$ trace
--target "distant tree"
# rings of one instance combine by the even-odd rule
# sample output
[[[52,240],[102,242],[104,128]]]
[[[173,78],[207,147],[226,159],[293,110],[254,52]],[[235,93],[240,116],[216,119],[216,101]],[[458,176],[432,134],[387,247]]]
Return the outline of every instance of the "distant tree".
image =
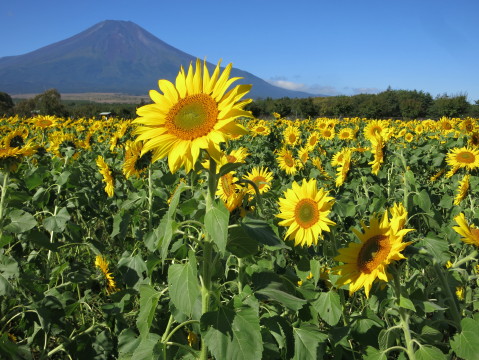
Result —
[[[474,104],[470,106],[470,107],[469,111],[468,116],[476,118],[479,118],[479,100],[476,100]]]
[[[385,118],[391,118],[398,117],[400,112],[399,109],[399,104],[397,96],[397,92],[393,90],[392,91],[390,87],[385,91],[377,94],[375,99],[380,109],[379,110],[378,117]]]
[[[381,118],[383,113],[381,106],[382,106],[380,101],[378,99],[377,95],[372,95],[359,105],[359,115],[370,119],[374,119]]]
[[[40,113],[44,115],[48,115],[65,116],[65,108],[61,101],[61,96],[59,92],[55,89],[50,89],[34,97],[35,104]]]
[[[31,117],[34,113],[36,109],[36,105],[34,100],[32,97],[31,99],[27,99],[19,101],[15,106],[13,110],[15,114],[16,114],[22,117]]]
[[[461,117],[466,115],[469,111],[471,105],[468,103],[466,95],[459,95],[451,97],[446,94],[439,96],[435,99],[433,104],[431,108],[431,112],[437,117],[447,116],[448,117]]]
[[[284,118],[292,114],[292,110],[291,106],[293,101],[289,98],[285,97],[282,98],[278,99],[274,102],[273,108],[273,112],[275,112],[279,114]]]
[[[0,115],[9,115],[13,113],[14,103],[10,95],[4,92],[0,92]]]

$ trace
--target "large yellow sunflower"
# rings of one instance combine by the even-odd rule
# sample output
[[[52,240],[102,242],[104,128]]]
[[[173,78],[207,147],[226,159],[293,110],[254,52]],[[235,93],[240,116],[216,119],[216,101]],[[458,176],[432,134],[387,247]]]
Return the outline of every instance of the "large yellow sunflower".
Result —
[[[351,242],[347,248],[339,249],[339,255],[334,259],[345,264],[334,267],[332,271],[341,276],[338,280],[339,285],[349,284],[349,289],[350,295],[364,286],[366,297],[369,297],[369,293],[373,283],[377,278],[387,282],[391,276],[387,271],[387,267],[392,261],[397,260],[405,259],[404,255],[400,253],[411,243],[402,241],[404,236],[414,229],[402,229],[407,214],[404,208],[400,206],[395,208],[391,209],[392,217],[390,221],[387,210],[384,213],[381,220],[377,215],[373,215],[370,221],[370,226],[366,226],[362,221],[362,232],[354,228],[353,231],[359,239],[360,243]]]
[[[233,64],[228,64],[220,75],[220,63],[218,63],[213,73],[209,73],[206,62],[201,67],[201,61],[197,59],[195,71],[191,63],[187,73],[181,68],[174,84],[167,80],[159,80],[159,87],[163,94],[155,90],[150,90],[150,96],[154,103],[143,106],[137,110],[138,118],[133,122],[140,125],[134,132],[137,141],[144,141],[143,153],[154,150],[152,161],[167,157],[170,170],[174,172],[184,166],[187,173],[193,168],[199,156],[201,149],[205,149],[213,159],[218,160],[220,156],[220,144],[228,139],[230,134],[243,134],[248,131],[234,120],[240,116],[251,117],[251,113],[242,108],[252,100],[239,100],[251,89],[251,85],[237,85],[227,92],[231,84],[240,78],[229,78]]]
[[[275,215],[283,220],[277,224],[289,227],[285,234],[285,238],[294,239],[295,246],[300,246],[316,244],[323,231],[330,231],[329,225],[336,225],[328,216],[334,203],[334,198],[329,196],[327,191],[322,188],[318,190],[316,180],[312,178],[310,181],[304,180],[301,185],[294,181],[291,188],[285,191],[284,198],[279,199],[280,214]]]
[[[473,224],[469,225],[466,220],[464,213],[461,213],[454,218],[454,219],[458,225],[453,227],[456,232],[462,236],[461,240],[466,243],[474,245],[479,247],[479,229]]]
[[[447,155],[446,162],[453,168],[465,168],[471,170],[479,167],[479,150],[475,149],[470,149],[466,147],[460,148],[454,148],[449,151]]]

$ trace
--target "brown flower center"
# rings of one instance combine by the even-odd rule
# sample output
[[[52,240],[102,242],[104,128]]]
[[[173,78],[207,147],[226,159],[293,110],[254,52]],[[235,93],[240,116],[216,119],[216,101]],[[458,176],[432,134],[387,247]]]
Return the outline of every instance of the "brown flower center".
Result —
[[[267,181],[265,177],[261,176],[257,176],[253,178],[252,181],[257,185],[258,189],[261,189],[266,185]]]
[[[370,274],[374,270],[386,259],[389,254],[391,249],[391,245],[389,241],[389,237],[385,235],[375,235],[367,240],[363,245],[360,250],[358,255],[357,262],[359,270],[363,273]]]
[[[469,164],[474,162],[475,160],[475,156],[472,152],[468,151],[462,151],[456,155],[456,161],[460,163]]]
[[[299,226],[306,229],[309,228],[317,223],[319,219],[319,212],[317,203],[313,200],[309,198],[304,198],[299,201],[296,205],[294,213],[295,219]]]
[[[192,140],[207,135],[214,127],[218,120],[218,109],[216,101],[209,95],[200,93],[192,95],[179,99],[177,103],[171,108],[166,117],[165,125],[170,133],[183,140]]]
[[[284,156],[284,160],[285,164],[289,167],[294,167],[294,161],[291,155],[289,154],[285,154]]]

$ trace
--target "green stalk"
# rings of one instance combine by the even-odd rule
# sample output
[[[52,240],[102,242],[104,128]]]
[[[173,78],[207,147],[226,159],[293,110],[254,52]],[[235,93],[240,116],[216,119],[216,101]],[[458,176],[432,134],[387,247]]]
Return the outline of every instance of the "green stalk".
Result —
[[[241,294],[243,289],[243,262],[241,258],[237,257],[238,265],[238,293]]]
[[[405,342],[406,348],[406,352],[410,360],[415,360],[415,353],[411,333],[409,326],[409,315],[406,310],[400,306],[401,290],[400,277],[399,268],[397,268],[393,275],[394,279],[394,288],[396,295],[396,301],[400,317],[400,325],[403,331]]]
[[[148,166],[148,231],[152,231],[152,216],[153,196],[153,192],[152,173],[151,166]]]
[[[9,177],[9,173],[7,170],[4,174],[3,184],[2,186],[0,202],[0,224],[2,223],[3,217],[4,208],[7,190],[8,181]],[[3,228],[0,228],[0,239],[1,239],[3,231]]]
[[[443,270],[438,263],[434,263],[434,268],[437,274],[441,284],[441,286],[446,292],[447,298],[449,305],[449,310],[453,319],[454,324],[459,332],[461,331],[461,320],[462,318],[457,304],[454,295],[451,290],[444,275]]]
[[[206,232],[203,244],[203,255],[201,267],[201,285],[202,307],[202,315],[208,312],[210,308],[209,307],[211,288],[211,273],[212,255],[213,245],[210,234]],[[208,182],[208,191],[206,199],[206,212],[213,207],[218,181],[218,177],[216,173],[216,162],[210,156]],[[202,341],[200,357],[201,360],[207,360],[208,356],[208,351],[206,343]]]

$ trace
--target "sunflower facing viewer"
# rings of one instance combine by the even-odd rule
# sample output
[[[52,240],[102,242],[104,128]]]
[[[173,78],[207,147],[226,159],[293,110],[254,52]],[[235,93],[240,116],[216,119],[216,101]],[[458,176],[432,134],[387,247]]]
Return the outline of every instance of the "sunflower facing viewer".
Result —
[[[334,201],[333,197],[327,196],[329,194],[323,189],[317,189],[317,184],[315,178],[308,181],[304,179],[301,185],[294,181],[291,188],[285,191],[285,197],[279,199],[280,213],[276,216],[282,219],[279,223],[280,226],[289,226],[284,238],[294,239],[295,246],[300,246],[316,244],[323,231],[330,231],[329,225],[337,225],[327,217],[331,211]]]
[[[154,103],[143,106],[137,110],[138,118],[133,121],[139,125],[133,134],[137,135],[136,141],[144,141],[142,155],[153,150],[152,162],[167,157],[170,171],[175,172],[184,166],[186,173],[193,168],[200,154],[200,149],[205,149],[213,159],[219,160],[220,154],[220,143],[225,142],[230,135],[247,133],[246,129],[234,120],[239,117],[251,117],[251,113],[242,108],[252,100],[239,100],[251,89],[251,85],[237,85],[227,92],[231,84],[240,78],[229,78],[233,64],[228,64],[220,75],[220,62],[216,67],[211,75],[205,61],[202,67],[200,59],[197,59],[195,71],[190,63],[187,74],[181,67],[174,84],[167,80],[158,80],[159,87],[163,94],[155,90],[150,90],[150,96]]]

